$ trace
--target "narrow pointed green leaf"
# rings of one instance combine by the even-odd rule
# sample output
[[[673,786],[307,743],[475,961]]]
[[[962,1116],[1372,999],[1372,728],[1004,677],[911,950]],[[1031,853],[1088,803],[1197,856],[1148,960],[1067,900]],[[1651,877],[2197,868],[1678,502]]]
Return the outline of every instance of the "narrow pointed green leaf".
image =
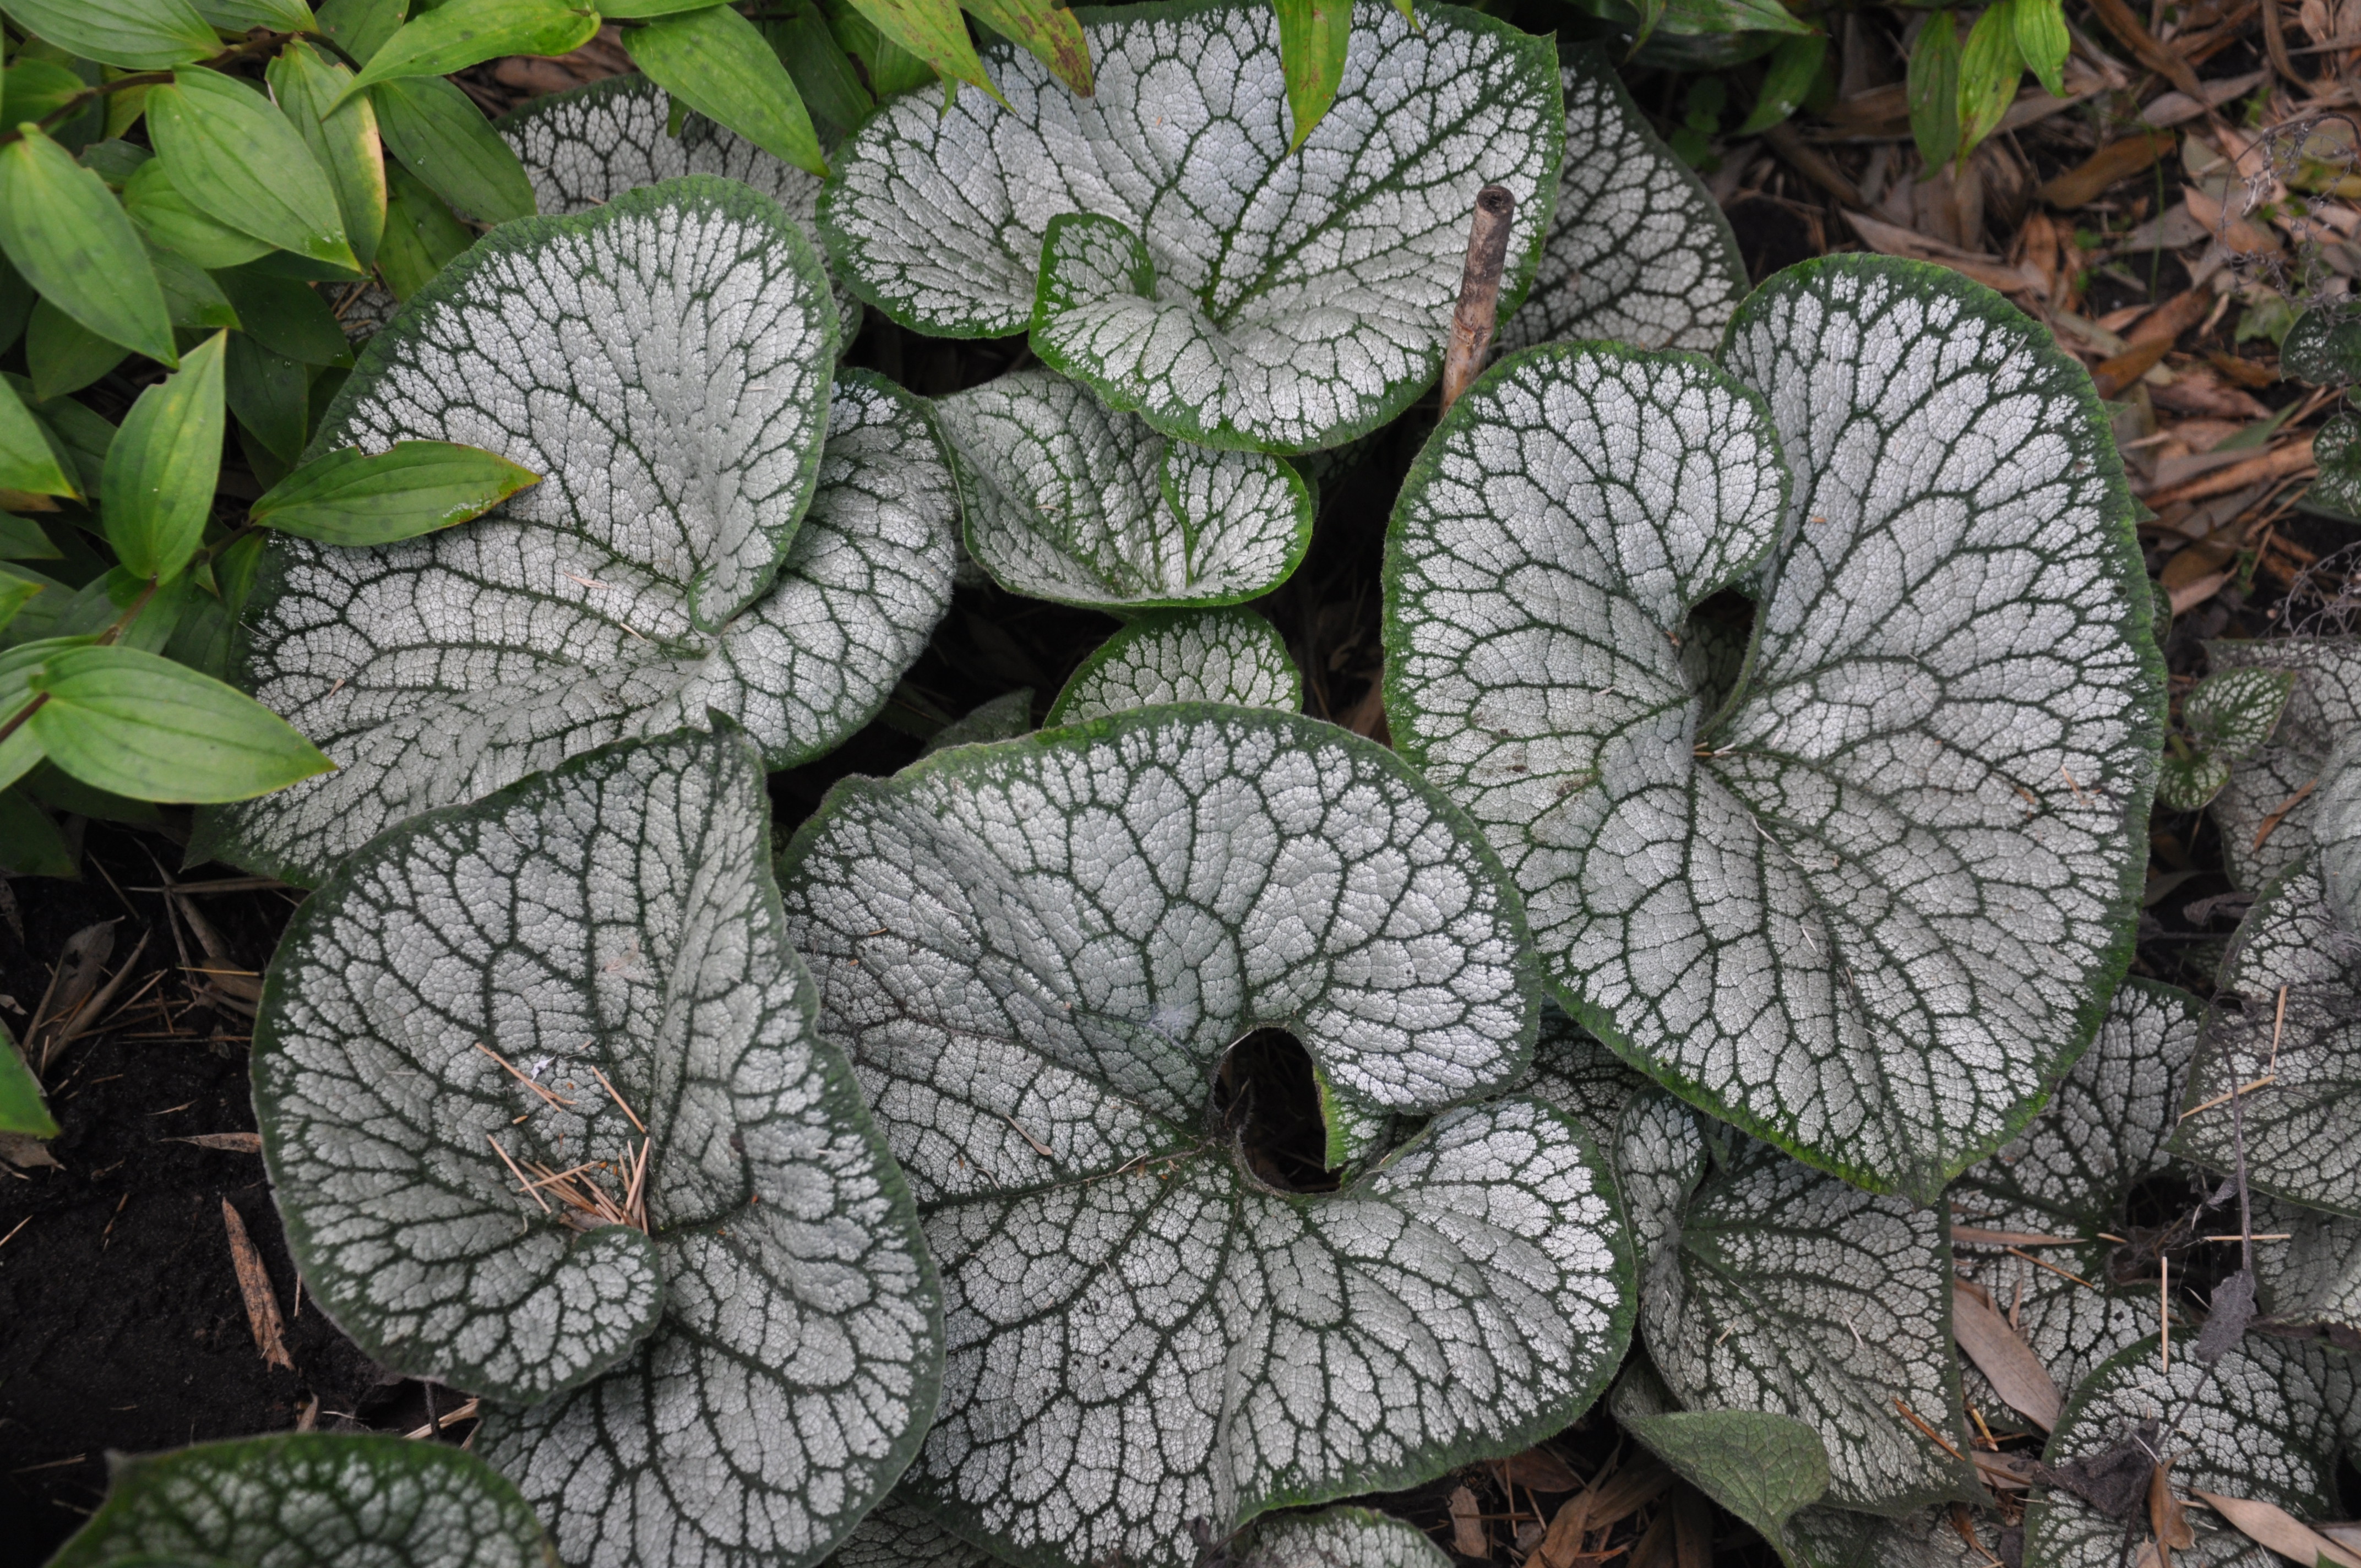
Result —
[[[24,347],[36,399],[46,403],[82,389],[95,382],[128,357],[130,351],[123,345],[92,332],[45,299],[38,302],[28,322]]]
[[[335,191],[302,136],[267,98],[215,71],[183,69],[175,72],[174,84],[149,91],[148,114],[150,134],[174,188],[193,206],[213,219],[293,254],[335,267],[357,269],[357,261],[346,239]]]
[[[1949,9],[1932,11],[1925,18],[1906,69],[1906,97],[1913,137],[1925,167],[1933,170],[1949,161],[1960,148],[1960,47],[1955,18]]]
[[[0,1133],[39,1138],[54,1137],[60,1130],[44,1102],[39,1083],[14,1042],[0,1038]],[[12,839],[0,853],[11,870],[27,873],[27,834],[21,824],[28,808],[37,812],[16,790],[0,799],[0,836]]]
[[[27,722],[50,761],[86,783],[135,799],[203,803],[246,799],[328,770],[335,765],[281,719],[233,688],[156,654],[124,647],[89,647],[56,652],[27,678],[30,689],[49,697]]]
[[[2226,869],[2236,886],[2257,892],[2285,870],[2310,858],[2314,850],[2315,800],[2329,757],[2344,739],[2361,730],[2361,638],[2296,636],[2262,641],[2222,641],[2206,643],[2208,660],[2214,672],[2235,669],[2286,670],[2296,676],[2277,727],[2267,743],[2231,763],[2230,777],[2211,806],[2222,840]]]
[[[354,73],[305,40],[297,40],[283,49],[269,67],[268,79],[280,106],[326,174],[335,193],[346,236],[357,259],[365,267],[373,263],[386,221],[387,192],[377,111],[367,94],[340,100]]]
[[[24,397],[53,439],[52,445],[86,496],[99,497],[104,457],[116,433],[116,426],[79,401],[70,399],[44,401],[32,400],[30,383],[23,378],[8,377],[12,388]]]
[[[964,8],[999,34],[1027,49],[1074,93],[1088,98],[1093,92],[1093,71],[1087,41],[1071,10],[1049,0],[964,0]],[[1341,0],[1347,8],[1351,0]]]
[[[675,99],[741,136],[776,158],[823,177],[829,170],[808,116],[785,67],[755,26],[726,5],[658,19],[625,33],[625,48],[644,73]]]
[[[0,490],[12,490],[28,494],[78,498],[81,490],[64,469],[41,428],[12,385],[0,381]]]
[[[347,96],[382,81],[409,77],[440,77],[493,58],[512,54],[559,55],[573,51],[597,33],[600,16],[587,5],[570,5],[563,0],[445,0],[444,4],[408,21],[377,48],[357,77],[344,89]]]
[[[240,332],[230,339],[225,370],[225,390],[228,409],[241,425],[284,464],[299,462],[308,434],[309,374],[303,365],[264,345],[250,334]]]
[[[124,193],[124,206],[149,239],[209,270],[242,265],[271,253],[270,244],[221,223],[196,208],[178,189],[160,158],[143,164],[127,181]]]
[[[463,1449],[388,1434],[282,1433],[193,1446],[163,1454],[116,1459],[105,1503],[53,1560],[49,1568],[105,1568],[135,1563],[365,1563],[388,1568],[544,1568],[555,1562],[541,1526],[511,1484]]]
[[[346,105],[367,102],[375,108],[384,148],[459,213],[494,225],[534,213],[533,189],[516,156],[464,92],[448,81],[430,76],[385,81]]]
[[[251,505],[248,515],[254,522],[333,545],[386,544],[470,520],[539,480],[540,477],[488,451],[447,442],[398,442],[383,454],[368,455],[354,447],[340,448],[305,463]]]
[[[207,332],[222,329],[239,330],[243,323],[219,284],[195,262],[149,239],[148,245],[149,258],[166,299],[168,315],[175,328]]]
[[[1279,28],[1279,41],[1291,126],[1290,150],[1299,148],[1333,105],[1344,73],[1352,27],[1353,0],[1272,0]]]
[[[0,629],[5,629],[29,600],[51,587],[48,580],[37,575],[0,563]]]
[[[318,20],[304,0],[191,0],[209,25],[226,33],[244,34],[258,27],[283,32],[308,33],[318,30]]]
[[[216,54],[224,48],[212,27],[187,0],[0,0],[0,9],[27,31],[77,56],[132,71],[164,70]]]
[[[1054,727],[1141,707],[1179,702],[1210,702],[1296,712],[1302,707],[1301,680],[1283,638],[1266,618],[1242,607],[1140,615],[1082,660],[1049,708],[1044,727]]]
[[[1960,57],[1959,95],[1960,156],[1965,157],[1995,127],[2014,98],[2025,64],[2017,50],[2015,14],[2017,0],[2001,0],[1983,10],[1969,31]]]
[[[263,264],[219,270],[214,278],[246,324],[245,330],[272,350],[302,364],[319,366],[350,366],[353,349],[326,299],[313,285],[272,273]]]
[[[52,560],[62,559],[62,554],[33,518],[0,512],[0,561]],[[62,471],[71,466],[71,458],[61,448],[62,443],[49,446],[50,455]],[[18,407],[22,407],[22,396],[16,392],[15,378],[0,377],[0,387],[5,387],[6,394],[16,397]],[[46,438],[48,432],[37,432]]]
[[[36,129],[0,149],[0,247],[38,295],[93,333],[168,365],[177,363],[165,301],[137,230],[100,176],[78,164],[65,149]]]
[[[1755,135],[1792,117],[1810,90],[1827,58],[1828,40],[1825,34],[1787,38],[1773,51],[1752,110],[1733,134],[1733,137]]]
[[[401,27],[408,13],[408,0],[324,0],[317,8],[321,34],[352,59],[366,65],[380,48]],[[339,91],[350,91],[349,82]]]
[[[389,198],[386,228],[377,263],[388,287],[397,300],[406,302],[424,287],[450,262],[467,250],[476,237],[440,198],[403,168],[387,169]]]
[[[71,879],[78,874],[77,857],[50,815],[22,788],[0,789],[0,868],[14,875]],[[54,1136],[56,1129],[39,1096],[39,1088],[13,1045],[0,1040],[0,1058],[15,1058],[13,1072],[23,1074],[22,1083],[12,1092],[10,1061],[0,1058],[0,1129],[35,1136]],[[19,740],[15,736],[0,746],[0,752],[18,748]]]
[[[1817,1431],[1810,1425],[1784,1415],[1745,1409],[1710,1409],[1620,1417],[1625,1429],[1687,1481],[1773,1543],[1784,1544],[1786,1522],[1799,1510],[1819,1500],[1831,1480],[1828,1452]]]
[[[2061,0],[2004,0],[2010,10],[2014,38],[2021,59],[2053,97],[2066,96],[2062,70],[2072,44],[2062,13]]]
[[[168,580],[179,574],[198,547],[210,513],[226,430],[224,383],[226,333],[218,333],[186,356],[180,369],[141,393],[108,451],[103,491],[107,536],[124,567],[137,576]]]
[[[848,0],[850,4],[884,37],[932,68],[940,77],[978,86],[995,100],[1001,92],[984,72],[956,0]]]
[[[819,131],[832,146],[865,118],[877,101],[830,27],[828,17],[819,5],[800,5],[786,17],[773,16],[758,24],[780,57]]]
[[[849,5],[824,6],[826,26],[850,58],[858,62],[875,101],[882,103],[906,93],[939,83],[940,80],[927,62],[879,31],[867,16]]]

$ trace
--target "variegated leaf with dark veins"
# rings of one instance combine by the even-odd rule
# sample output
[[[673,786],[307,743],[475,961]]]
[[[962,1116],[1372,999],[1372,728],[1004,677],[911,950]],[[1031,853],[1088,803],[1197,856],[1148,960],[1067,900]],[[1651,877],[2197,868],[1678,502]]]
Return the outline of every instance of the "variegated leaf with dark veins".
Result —
[[[2314,799],[2329,753],[2346,737],[2361,732],[2361,638],[2301,636],[2266,641],[2217,641],[2204,645],[2213,669],[2256,668],[2292,671],[2296,677],[2275,731],[2265,745],[2232,763],[2229,779],[2212,804],[2230,877],[2238,887],[2257,892],[2282,871],[2308,858],[2313,850]]]
[[[1266,618],[1242,607],[1137,616],[1082,661],[1049,709],[1046,724],[1055,726],[1146,706],[1180,702],[1210,702],[1296,712],[1302,705],[1301,680],[1282,636]]]

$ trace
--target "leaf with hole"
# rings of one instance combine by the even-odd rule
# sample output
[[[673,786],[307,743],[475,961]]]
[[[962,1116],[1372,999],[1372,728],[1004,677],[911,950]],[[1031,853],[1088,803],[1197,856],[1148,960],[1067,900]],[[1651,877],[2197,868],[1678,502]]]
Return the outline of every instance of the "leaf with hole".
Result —
[[[277,1434],[200,1444],[159,1454],[115,1458],[105,1502],[50,1562],[50,1568],[123,1568],[168,1563],[323,1564],[362,1562],[391,1568],[554,1568],[555,1560],[541,1526],[516,1489],[478,1458],[458,1448],[379,1433],[305,1433]]]
[[[1167,434],[1223,447],[1299,453],[1338,444],[1392,419],[1436,379],[1458,288],[1473,199],[1485,183],[1504,184],[1520,203],[1500,302],[1504,317],[1524,298],[1549,223],[1564,143],[1564,109],[1551,45],[1489,18],[1443,5],[1421,12],[1422,31],[1378,0],[1357,6],[1335,104],[1295,151],[1276,19],[1268,5],[1246,0],[1180,0],[1084,19],[1097,91],[1078,100],[1036,60],[1006,45],[985,51],[1006,103],[966,96],[941,114],[923,94],[888,103],[846,142],[818,215],[833,259],[852,290],[906,327],[965,338],[1027,331],[1041,360]]]
[[[1208,702],[1294,712],[1301,708],[1301,681],[1283,638],[1267,619],[1242,607],[1140,615],[1081,661],[1049,710],[1045,728],[1077,722],[1132,708],[1162,704]]]
[[[940,1365],[939,1299],[908,1199],[841,1056],[814,1033],[812,981],[787,941],[768,864],[768,809],[759,758],[727,729],[606,747],[472,804],[417,817],[375,840],[297,912],[267,978],[255,1043],[256,1102],[266,1163],[297,1263],[320,1306],[379,1364],[479,1391],[492,1404],[477,1446],[549,1521],[562,1559],[574,1565],[810,1563],[826,1555],[891,1485],[924,1431]]]
[[[1240,603],[1268,592],[1291,574],[1309,547],[1314,513],[1308,486],[1285,460],[1259,453],[1218,451],[1167,438],[1137,417],[1111,410],[1085,387],[1048,371],[1025,368],[937,400],[935,416],[956,458],[963,499],[968,552],[1000,585],[1014,593],[1109,611]]]
[[[2313,795],[2322,784],[2328,756],[2345,737],[2361,732],[2361,638],[2296,636],[2265,641],[2217,641],[2204,644],[2213,671],[2252,668],[2291,672],[2295,677],[2276,730],[2268,742],[2231,764],[2230,778],[2212,804],[2228,872],[2238,887],[2257,891],[2283,871],[2311,858],[2315,848]]]
[[[846,1049],[918,1200],[931,1250],[946,1269],[946,1397],[904,1493],[968,1539],[1026,1562],[1194,1564],[1200,1550],[1180,1521],[1199,1517],[1216,1540],[1270,1508],[1416,1484],[1474,1458],[1515,1453],[1587,1408],[1624,1351],[1631,1266],[1609,1176],[1575,1121],[1529,1097],[1483,1100],[1515,1080],[1530,1052],[1534,999],[1515,902],[1470,824],[1389,751],[1330,725],[1266,710],[1189,706],[1137,709],[1004,743],[946,751],[886,781],[845,779],[787,847],[781,879],[796,944],[822,977],[822,1031]]]
[[[2130,953],[2164,688],[2122,473],[2084,371],[1996,294],[1930,265],[1847,256],[1787,269],[1741,307],[1718,369],[1692,356],[1550,345],[1507,360],[1449,411],[1410,471],[1390,526],[1385,573],[1386,708],[1398,746],[1482,824],[1524,895],[1545,978],[1582,1024],[1695,1103],[1852,1181],[1925,1201],[2020,1127],[2091,1036]]]
[[[240,680],[337,757],[343,771],[313,786],[200,819],[203,851],[306,883],[402,816],[476,797],[593,746],[727,714],[780,769],[822,753],[870,718],[922,647],[948,601],[955,552],[955,487],[922,403],[865,372],[835,374],[837,318],[816,259],[787,216],[752,190],[707,175],[624,192],[592,212],[504,224],[443,271],[368,347],[323,422],[313,450],[352,446],[375,455],[413,440],[473,445],[544,478],[471,523],[365,550],[276,539],[247,609]]]

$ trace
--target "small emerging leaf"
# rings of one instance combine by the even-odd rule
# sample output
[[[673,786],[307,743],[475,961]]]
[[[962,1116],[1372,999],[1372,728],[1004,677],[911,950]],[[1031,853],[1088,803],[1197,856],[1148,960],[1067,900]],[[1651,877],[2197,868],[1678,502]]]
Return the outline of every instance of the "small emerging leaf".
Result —
[[[724,5],[653,22],[625,33],[626,49],[643,72],[674,97],[785,161],[822,177],[829,171],[809,117],[783,64],[755,26]]]
[[[197,549],[211,510],[226,428],[224,384],[226,333],[217,333],[185,356],[180,369],[142,391],[108,450],[102,488],[106,535],[124,567],[136,576],[165,581],[177,576]]]
[[[185,0],[0,0],[0,9],[27,31],[77,56],[131,71],[163,70],[217,54],[223,47],[207,21]]]
[[[379,455],[366,455],[357,447],[345,447],[305,463],[251,505],[250,520],[285,532],[339,545],[384,544],[472,519],[540,479],[540,476],[479,448],[442,442],[403,440]]]
[[[1828,40],[1824,33],[1784,38],[1773,52],[1753,109],[1732,135],[1736,137],[1752,136],[1791,118],[1810,91],[1827,58]]]
[[[216,221],[285,250],[330,266],[357,271],[358,262],[346,239],[337,197],[326,173],[295,128],[267,98],[216,71],[185,68],[176,71],[173,84],[150,90],[148,116],[152,138],[174,187],[196,208]]]
[[[1906,97],[1912,133],[1925,169],[1934,170],[1949,161],[1960,147],[1960,47],[1952,11],[1941,8],[1927,15],[1906,68]]]
[[[1970,153],[1998,124],[2013,99],[2025,65],[2018,52],[2014,15],[2018,0],[2002,0],[1987,7],[1971,27],[1960,54],[1959,84],[1960,156]]]
[[[1049,708],[1044,727],[1054,727],[1141,707],[1179,702],[1213,702],[1294,712],[1301,707],[1301,680],[1282,637],[1268,620],[1247,609],[1233,607],[1137,616],[1082,661]]]
[[[2014,40],[2019,56],[2052,97],[2065,97],[2062,70],[2072,44],[2063,15],[2061,0],[2002,0],[1998,7],[2009,10]]]
[[[2280,360],[2284,375],[2324,388],[2361,381],[2361,309],[2350,301],[2331,301],[2308,308],[2296,320],[2281,343]]]
[[[2292,636],[2260,641],[2224,640],[2204,644],[2212,669],[2251,668],[2290,671],[2296,678],[2270,742],[2232,763],[2230,780],[2213,805],[2227,869],[2235,886],[2256,893],[2284,870],[2309,859],[2316,847],[2312,829],[2317,796],[2329,756],[2345,738],[2361,730],[2361,638]]]
[[[2295,672],[2251,667],[2235,667],[2215,672],[2198,683],[2183,701],[2183,722],[2197,746],[2229,762],[2246,757],[2266,743],[2277,728],[2296,680]]]
[[[563,0],[449,0],[404,24],[375,49],[361,72],[343,91],[347,97],[379,82],[404,77],[440,77],[496,57],[515,54],[555,56],[572,52],[598,32],[600,16],[588,5],[569,5]]]
[[[2361,521],[2361,416],[2345,408],[2327,420],[2313,438],[2312,455],[2320,470],[2319,477],[2303,493],[2300,504],[2304,510],[2350,522]]]
[[[44,1102],[40,1084],[14,1042],[0,1037],[0,1133],[44,1139],[56,1136],[60,1129]],[[12,790],[0,804],[0,836],[17,825],[11,819],[32,808],[20,793]],[[11,843],[4,856],[9,870],[25,874],[34,869],[24,864],[19,845]]]
[[[27,679],[30,691],[49,696],[27,724],[51,762],[86,783],[135,799],[201,803],[247,799],[331,769],[334,764],[275,715],[235,689],[159,655],[124,647],[87,647],[54,652]]]
[[[178,363],[163,293],[135,227],[104,181],[45,135],[28,128],[16,141],[0,148],[0,248],[38,294],[91,332],[169,366]]]

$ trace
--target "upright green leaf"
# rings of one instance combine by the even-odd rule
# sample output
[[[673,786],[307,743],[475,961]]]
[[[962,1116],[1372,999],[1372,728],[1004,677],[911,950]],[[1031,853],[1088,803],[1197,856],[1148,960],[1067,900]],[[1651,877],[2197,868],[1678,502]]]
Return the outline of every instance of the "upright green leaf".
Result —
[[[143,391],[126,417],[107,455],[104,489],[106,534],[124,567],[136,576],[164,580],[177,576],[198,547],[210,513],[226,429],[223,375],[226,333],[218,333],[190,353],[178,371]]]
[[[126,358],[130,351],[120,344],[88,330],[45,298],[36,304],[26,333],[25,350],[36,398],[45,403],[91,386]]]
[[[401,26],[407,15],[408,0],[324,0],[317,10],[321,34],[353,60],[366,64]],[[349,91],[349,82],[339,91]]]
[[[319,22],[304,0],[192,0],[197,9],[210,26],[231,34],[244,34],[258,27],[283,32],[304,33],[317,31]]]
[[[314,286],[274,273],[260,264],[217,271],[214,277],[251,334],[278,353],[303,364],[320,366],[350,366],[353,350],[331,307]]]
[[[365,267],[373,262],[385,224],[387,195],[377,111],[368,95],[340,100],[354,73],[303,39],[287,45],[269,67],[268,79],[280,106],[325,172],[335,191],[346,238],[357,260]]]
[[[115,1459],[105,1503],[51,1561],[49,1568],[119,1568],[167,1563],[324,1564],[367,1563],[376,1568],[545,1568],[555,1561],[538,1519],[511,1484],[476,1456],[459,1448],[390,1435],[305,1432],[206,1443],[159,1455]]]
[[[133,173],[124,191],[124,206],[149,239],[209,270],[242,265],[271,253],[270,244],[221,223],[193,205],[177,188],[161,159],[151,159]]]
[[[1026,48],[1073,92],[1086,97],[1093,93],[1093,72],[1087,42],[1071,11],[1051,0],[964,0],[964,8],[999,34]],[[1350,0],[1323,0],[1349,11]]]
[[[404,169],[397,167],[387,170],[389,197],[386,227],[377,263],[389,289],[400,302],[408,300],[434,278],[446,264],[467,250],[475,236],[440,198]]]
[[[269,99],[216,71],[185,69],[176,71],[174,84],[151,90],[148,99],[149,132],[173,185],[192,205],[217,221],[282,249],[330,266],[358,270],[358,262],[346,238],[335,191],[302,137]]]
[[[445,0],[434,9],[405,23],[377,48],[357,77],[344,90],[347,96],[379,82],[400,78],[443,76],[493,58],[512,54],[559,55],[577,49],[598,32],[600,16],[588,5],[571,5],[564,0]]]
[[[290,465],[299,461],[308,436],[309,373],[303,365],[263,345],[250,334],[239,333],[230,338],[225,369],[225,389],[227,407],[239,423],[280,460]]]
[[[828,23],[828,18],[816,0],[801,0],[786,16],[774,16],[758,24],[780,57],[807,108],[829,143],[840,139],[865,118],[877,102]]]
[[[65,471],[49,441],[12,385],[0,380],[0,489],[28,494],[78,498],[80,489]]]
[[[1960,148],[1960,45],[1953,14],[1948,8],[1926,14],[1907,65],[1905,92],[1912,134],[1924,167],[1931,170],[1949,161]]]
[[[1290,151],[1299,148],[1332,106],[1342,81],[1352,28],[1353,0],[1273,0],[1279,28],[1279,49],[1291,125]]]
[[[1001,92],[985,75],[956,0],[849,0],[850,5],[888,38],[933,69],[941,77],[974,84],[997,100]]]
[[[1960,156],[1971,152],[1996,126],[2013,100],[2025,65],[2017,49],[2015,16],[2017,0],[1999,0],[1983,10],[1971,28],[1960,54],[1959,84]],[[2058,0],[2046,0],[2054,6]]]
[[[132,71],[163,70],[213,56],[224,48],[211,27],[188,0],[0,0],[0,9],[27,31],[77,56]]]
[[[2009,10],[2012,32],[2018,55],[2052,96],[2065,96],[2062,71],[2072,44],[2062,13],[2062,0],[2002,0],[2002,6]]]
[[[1787,1520],[1827,1493],[1830,1477],[1828,1454],[1817,1431],[1806,1423],[1784,1415],[1745,1409],[1708,1409],[1621,1417],[1624,1428],[1683,1477],[1755,1530],[1790,1563],[1796,1561],[1785,1541]]]
[[[0,1133],[39,1138],[54,1137],[60,1129],[46,1106],[39,1083],[14,1042],[0,1036]],[[27,872],[25,834],[19,824],[28,805],[19,791],[11,790],[0,798],[0,839],[10,840],[1,854],[12,871]]]
[[[848,4],[824,5],[826,25],[844,52],[862,68],[869,90],[879,103],[939,81],[928,64],[878,30],[868,16]]]
[[[416,77],[383,82],[345,106],[366,101],[374,106],[385,149],[460,213],[491,225],[531,214],[535,211],[533,187],[515,155],[466,93],[450,82],[435,77]]]
[[[448,443],[406,441],[375,455],[351,446],[330,452],[302,466],[250,506],[251,521],[334,545],[387,544],[472,519],[538,480],[541,477],[482,449]]]
[[[1828,40],[1824,33],[1784,38],[1772,54],[1752,110],[1733,134],[1736,137],[1755,135],[1793,116],[1819,75],[1827,58]]]
[[[755,26],[726,5],[662,18],[626,32],[625,46],[636,64],[672,96],[787,162],[824,177],[829,170],[811,123],[786,70]]]
[[[247,799],[328,770],[335,765],[278,717],[233,688],[159,655],[124,646],[73,648],[52,654],[27,678],[29,690],[49,696],[27,724],[50,761],[83,782],[135,799],[204,803]]]
[[[166,302],[137,230],[100,176],[78,164],[63,148],[35,129],[0,149],[0,248],[40,296],[92,332],[170,366],[177,363]]]
[[[1278,630],[1261,615],[1239,607],[1137,615],[1079,663],[1048,711],[1045,729],[1142,707],[1178,702],[1212,702],[1298,712],[1302,703],[1301,676]]]
[[[49,814],[21,787],[0,789],[0,869],[15,875],[72,878],[78,873],[77,857]],[[53,1136],[56,1129],[39,1095],[39,1088],[13,1045],[0,1040],[0,1057],[15,1060],[0,1059],[0,1129],[35,1136]],[[14,737],[0,745],[0,753],[19,747],[19,740]],[[20,1072],[21,1080],[12,1085],[11,1079]]]

